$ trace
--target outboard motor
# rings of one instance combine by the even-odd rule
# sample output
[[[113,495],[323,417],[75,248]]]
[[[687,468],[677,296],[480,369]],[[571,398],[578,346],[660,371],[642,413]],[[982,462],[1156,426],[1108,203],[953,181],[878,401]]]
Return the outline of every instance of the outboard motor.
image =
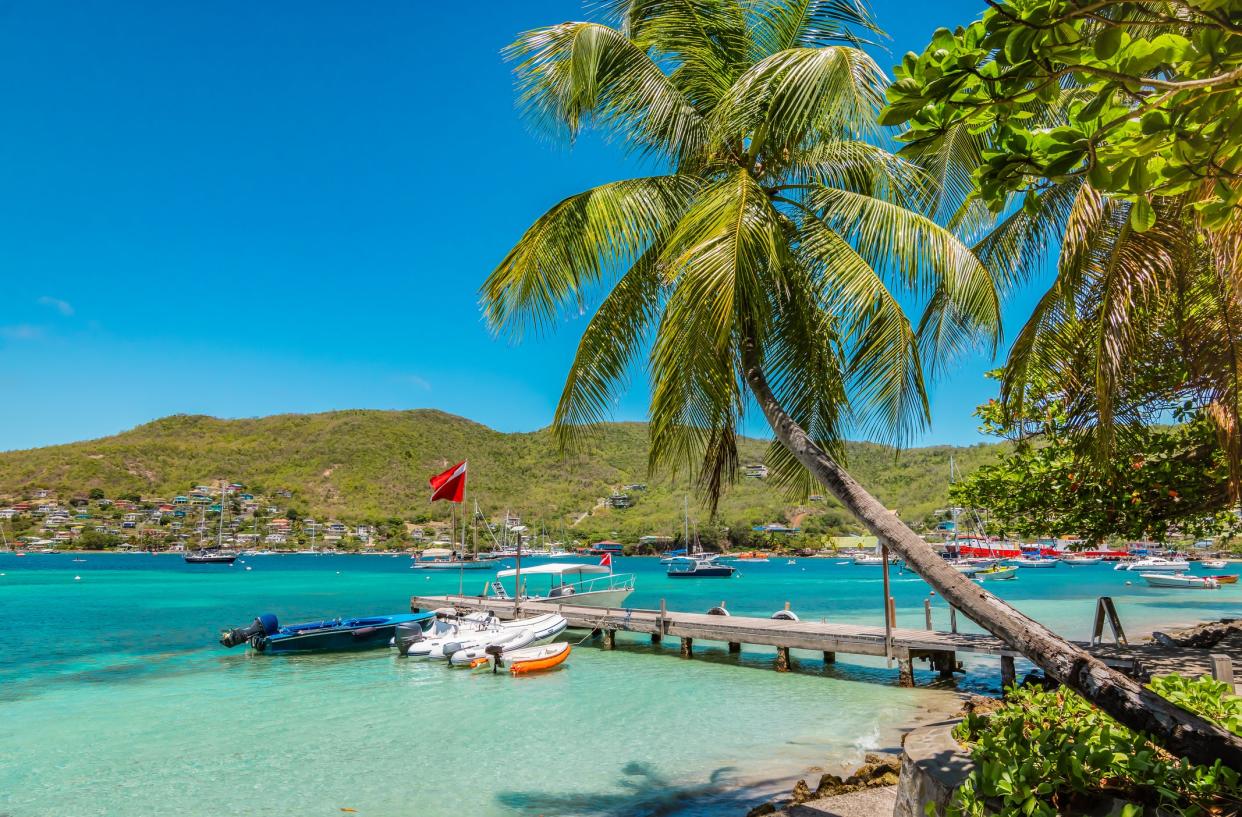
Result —
[[[425,638],[425,632],[423,628],[423,622],[399,623],[394,630],[394,641],[400,657],[407,657],[412,646]]]
[[[219,641],[225,647],[234,647],[245,643],[254,637],[271,635],[277,632],[279,628],[277,617],[273,614],[262,614],[253,621],[251,625],[226,631],[221,634]]]
[[[484,652],[491,657],[493,674],[497,674],[500,662],[504,649],[503,645],[489,645],[484,648]]]

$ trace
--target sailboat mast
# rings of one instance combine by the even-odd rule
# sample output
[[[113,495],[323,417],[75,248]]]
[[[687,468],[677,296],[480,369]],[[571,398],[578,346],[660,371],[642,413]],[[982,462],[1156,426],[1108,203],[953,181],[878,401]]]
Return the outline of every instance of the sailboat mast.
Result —
[[[220,515],[218,527],[217,546],[218,549],[222,547],[224,521],[225,515],[225,504],[226,484],[222,479],[221,483],[220,506]]]

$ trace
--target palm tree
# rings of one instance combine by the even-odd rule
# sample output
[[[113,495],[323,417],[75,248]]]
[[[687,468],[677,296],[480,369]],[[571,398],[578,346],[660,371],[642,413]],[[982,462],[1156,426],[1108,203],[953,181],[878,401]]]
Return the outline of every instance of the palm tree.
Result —
[[[739,466],[735,436],[747,406],[756,401],[776,436],[768,461],[779,483],[803,491],[816,479],[950,604],[1129,726],[1155,733],[1175,752],[1209,763],[1217,757],[1242,767],[1242,744],[1221,729],[1173,705],[1055,635],[963,577],[850,476],[839,462],[845,429],[884,433],[896,444],[929,421],[923,360],[941,364],[981,341],[995,349],[1000,333],[999,284],[971,248],[933,218],[940,181],[884,150],[873,128],[886,80],[858,43],[879,31],[864,10],[849,0],[618,0],[609,11],[617,26],[574,21],[526,32],[510,47],[524,112],[552,135],[573,139],[583,127],[593,126],[666,172],[599,186],[563,200],[533,224],[483,284],[485,318],[499,332],[542,331],[601,296],[579,344],[552,426],[568,447],[606,415],[641,352],[649,350],[651,467],[693,472],[712,508]],[[922,315],[915,327],[902,303],[918,303]]]

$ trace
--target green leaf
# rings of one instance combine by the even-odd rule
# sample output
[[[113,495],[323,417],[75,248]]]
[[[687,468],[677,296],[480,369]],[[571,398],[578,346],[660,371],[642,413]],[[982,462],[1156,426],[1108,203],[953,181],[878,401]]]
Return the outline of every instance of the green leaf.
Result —
[[[1141,233],[1145,232],[1155,225],[1156,214],[1149,200],[1145,197],[1139,197],[1133,204],[1130,213],[1130,224],[1135,231]]]
[[[1096,57],[1101,60],[1108,60],[1116,54],[1122,45],[1123,30],[1119,25],[1107,28],[1096,37],[1093,44],[1093,51]]]

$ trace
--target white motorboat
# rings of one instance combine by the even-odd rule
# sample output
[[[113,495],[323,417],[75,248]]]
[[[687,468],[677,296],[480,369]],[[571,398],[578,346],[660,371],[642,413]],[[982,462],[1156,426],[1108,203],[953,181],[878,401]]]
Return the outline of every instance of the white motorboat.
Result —
[[[488,594],[503,598],[512,598],[500,580],[521,576],[521,597],[526,600],[556,602],[581,606],[607,608],[620,608],[635,588],[635,574],[613,574],[610,567],[596,564],[549,563],[527,567],[502,570],[496,574],[498,581],[492,584]],[[549,586],[544,596],[527,592],[528,581],[532,578],[548,580]]]
[[[1080,566],[1095,565],[1099,564],[1103,561],[1103,557],[1092,557],[1068,555],[1061,557],[1061,561],[1072,566]]]
[[[460,650],[476,648],[480,650],[492,644],[505,644],[516,640],[511,634],[521,634],[525,631],[531,638],[523,646],[553,638],[567,627],[567,619],[555,613],[549,613],[531,618],[502,622],[488,614],[472,614],[456,621],[440,620],[418,640],[409,645],[406,653],[407,657],[439,659],[447,658]]]
[[[1211,569],[1223,569],[1227,567],[1228,563],[1226,560],[1220,559],[1215,559],[1211,560],[1204,560],[1200,563],[1206,568]]]
[[[872,555],[860,554],[853,557],[853,564],[861,566],[881,566],[885,564],[884,558],[879,555]],[[896,560],[890,558],[890,564]]]
[[[1117,564],[1113,570],[1134,571],[1142,573],[1150,573],[1163,572],[1172,573],[1183,572],[1190,569],[1190,564],[1183,560],[1172,560],[1161,557],[1149,557],[1131,562],[1122,562]]]
[[[967,576],[973,576],[982,571],[985,567],[964,562],[954,562],[950,565],[957,571]]]
[[[443,651],[447,653],[450,665],[457,666],[469,666],[475,659],[488,657],[487,649],[499,647],[503,651],[513,649],[520,649],[531,645],[534,641],[534,633],[526,628],[521,630],[502,630],[493,638],[489,639],[485,642],[477,641],[472,644],[450,652],[447,644]]]
[[[1210,589],[1217,589],[1221,586],[1218,581],[1212,577],[1191,576],[1182,574],[1152,573],[1141,573],[1140,576],[1147,582],[1149,586],[1161,588]]]
[[[974,578],[981,581],[988,580],[1009,580],[1015,578],[1018,570],[1017,566],[1003,567],[998,565],[980,571],[974,575]]]
[[[1024,568],[1036,568],[1040,569],[1053,568],[1057,567],[1059,563],[1058,559],[1021,556],[1003,560],[1006,565]]]

